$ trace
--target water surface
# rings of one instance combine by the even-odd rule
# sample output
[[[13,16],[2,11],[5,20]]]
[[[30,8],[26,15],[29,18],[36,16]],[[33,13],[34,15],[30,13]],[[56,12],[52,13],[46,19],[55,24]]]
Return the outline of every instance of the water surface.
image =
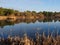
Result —
[[[56,34],[56,32],[58,32],[58,34],[60,34],[60,22],[58,20],[57,21],[51,20],[51,21],[45,21],[45,22],[44,21],[38,21],[37,19],[36,21],[33,22],[30,21],[30,22],[28,22],[26,21],[24,22],[22,21],[22,22],[20,21],[18,23],[15,23],[16,21],[0,21],[0,37],[4,37],[4,38],[7,38],[8,35],[15,36],[16,35],[16,36],[19,36],[22,37],[24,33],[27,33],[28,36],[34,38],[36,32],[38,32],[39,34],[42,34],[43,32],[45,32],[46,37],[49,33],[48,32],[52,33],[54,35]],[[52,32],[53,32],[53,33]]]

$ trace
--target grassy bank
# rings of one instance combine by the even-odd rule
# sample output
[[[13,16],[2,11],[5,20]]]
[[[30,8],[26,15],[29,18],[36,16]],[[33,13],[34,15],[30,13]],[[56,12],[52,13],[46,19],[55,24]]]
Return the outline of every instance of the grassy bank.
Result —
[[[22,19],[44,19],[44,17],[40,16],[41,17],[37,16],[16,16],[10,15],[12,16],[0,16],[0,20],[5,20],[9,19],[13,20]]]

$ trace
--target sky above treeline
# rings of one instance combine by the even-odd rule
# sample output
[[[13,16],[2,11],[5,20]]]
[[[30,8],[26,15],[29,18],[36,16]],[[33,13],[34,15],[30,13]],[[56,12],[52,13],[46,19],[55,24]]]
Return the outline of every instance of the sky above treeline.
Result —
[[[60,12],[60,0],[0,0],[0,7],[9,8],[21,11],[26,11],[27,10],[40,12],[38,11],[55,11]]]

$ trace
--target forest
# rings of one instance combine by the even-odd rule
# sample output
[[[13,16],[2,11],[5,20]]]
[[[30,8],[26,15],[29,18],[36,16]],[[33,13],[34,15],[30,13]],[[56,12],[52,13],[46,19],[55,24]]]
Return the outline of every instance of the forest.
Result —
[[[58,18],[59,17],[60,19],[60,12],[56,12],[44,11],[37,12],[35,11],[28,11],[30,10],[24,11],[24,12],[12,9],[9,9],[0,7],[0,16],[18,16],[19,18],[19,15],[21,19],[23,17],[24,19],[24,17],[28,19],[31,18],[31,19],[36,18],[36,19],[43,18],[41,19],[48,18],[55,18],[53,17]]]

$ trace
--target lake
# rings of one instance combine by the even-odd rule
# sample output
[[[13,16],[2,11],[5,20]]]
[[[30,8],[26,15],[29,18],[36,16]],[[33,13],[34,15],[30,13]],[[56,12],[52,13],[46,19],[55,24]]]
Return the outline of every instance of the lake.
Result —
[[[7,37],[8,35],[15,36],[15,35],[18,36],[22,37],[24,33],[27,33],[28,36],[34,38],[36,32],[37,32],[42,35],[43,31],[47,37],[48,33],[49,34],[48,32],[52,33],[54,37],[54,34],[55,36],[57,31],[59,35],[60,33],[60,21],[56,20],[57,21],[53,20],[47,21],[43,20],[45,21],[35,20],[30,21],[32,20],[24,20],[12,21],[6,20],[8,21],[4,20],[6,21],[0,21],[0,37],[8,38]]]

